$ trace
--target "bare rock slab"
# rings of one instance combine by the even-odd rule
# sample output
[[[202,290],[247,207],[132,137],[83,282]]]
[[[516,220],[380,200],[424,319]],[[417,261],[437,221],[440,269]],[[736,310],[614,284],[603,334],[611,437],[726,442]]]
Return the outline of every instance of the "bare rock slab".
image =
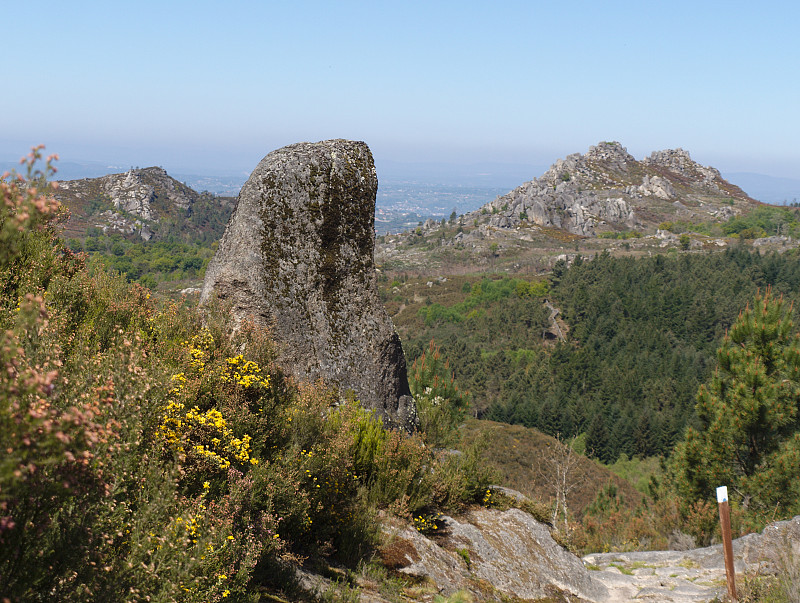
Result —
[[[214,295],[233,304],[234,315],[240,320],[250,317],[270,330],[279,347],[279,365],[300,381],[326,381],[344,392],[351,390],[364,406],[374,410],[388,426],[414,429],[416,414],[408,383],[406,363],[399,338],[377,294],[374,260],[374,212],[378,181],[372,155],[366,143],[342,140],[332,140],[315,143],[299,143],[273,151],[260,162],[240,192],[238,203],[205,276],[200,303],[207,303]]]
[[[565,550],[552,539],[548,528],[523,511],[514,508],[506,511],[478,508],[470,511],[460,518],[442,517],[443,529],[434,539],[421,534],[413,528],[407,528],[393,535],[389,548],[396,569],[401,573],[430,580],[442,593],[449,595],[461,589],[469,590],[480,600],[537,600],[549,597],[577,599],[582,601],[603,602],[608,600],[608,589],[586,569],[580,559]]]

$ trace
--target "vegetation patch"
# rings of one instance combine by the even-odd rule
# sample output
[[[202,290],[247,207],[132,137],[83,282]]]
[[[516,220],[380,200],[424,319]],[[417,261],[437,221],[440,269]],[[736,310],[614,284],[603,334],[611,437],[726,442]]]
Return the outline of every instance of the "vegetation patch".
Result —
[[[297,600],[285,568],[302,559],[321,559],[353,568],[379,544],[378,511],[404,519],[453,511],[478,502],[490,482],[490,474],[481,467],[477,452],[440,457],[423,433],[412,437],[389,430],[353,399],[342,404],[340,394],[321,385],[295,385],[274,364],[274,345],[264,332],[245,320],[235,331],[226,306],[210,306],[202,315],[182,301],[160,300],[147,289],[95,266],[89,271],[84,254],[76,254],[57,239],[54,221],[60,207],[23,179],[0,182],[0,380],[0,424],[6,437],[0,467],[0,568],[3,594],[15,600],[166,600],[197,601],[248,600],[268,591]],[[320,596],[350,600],[359,593],[348,579]],[[429,372],[422,371],[418,387],[446,394]],[[39,150],[33,152],[27,182],[47,176],[33,167]],[[444,396],[437,406],[446,408],[452,401]]]

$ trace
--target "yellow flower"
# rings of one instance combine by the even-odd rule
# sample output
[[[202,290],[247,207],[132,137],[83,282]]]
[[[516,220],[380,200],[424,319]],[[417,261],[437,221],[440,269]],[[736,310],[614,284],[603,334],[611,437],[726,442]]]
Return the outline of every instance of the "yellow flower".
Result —
[[[226,589],[227,590],[223,591],[222,596],[224,598],[229,596],[230,592],[230,591]]]

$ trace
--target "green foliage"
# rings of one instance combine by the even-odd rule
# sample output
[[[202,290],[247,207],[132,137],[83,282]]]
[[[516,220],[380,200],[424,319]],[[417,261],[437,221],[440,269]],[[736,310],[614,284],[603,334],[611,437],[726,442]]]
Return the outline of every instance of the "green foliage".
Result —
[[[732,491],[732,498],[747,508],[764,512],[777,508],[780,515],[785,516],[797,510],[798,488],[796,477],[800,461],[800,418],[797,407],[800,396],[800,337],[795,331],[786,303],[768,289],[764,294],[758,294],[732,326],[717,354],[718,369],[709,383],[700,387],[697,399],[698,428],[689,428],[674,457],[679,492],[690,502],[711,497],[716,486],[727,485]]]
[[[227,307],[211,305],[202,316],[182,303],[157,303],[146,289],[85,261],[57,240],[52,222],[59,209],[43,195],[44,184],[33,187],[25,177],[0,182],[0,424],[4,439],[0,467],[0,593],[13,600],[132,600],[195,601],[248,600],[281,578],[280,567],[301,557],[326,556],[354,564],[376,543],[375,511],[380,507],[406,516],[455,508],[472,501],[489,480],[471,453],[439,457],[417,437],[388,431],[355,401],[341,403],[339,395],[320,386],[295,386],[273,365],[274,349],[262,330],[246,321],[233,330]]]
[[[471,318],[470,312],[481,308],[485,308],[501,300],[510,298],[515,296],[521,299],[533,297],[545,297],[549,291],[549,284],[545,281],[528,281],[521,279],[504,277],[496,280],[485,278],[474,285],[465,282],[462,291],[468,294],[465,300],[451,307],[447,307],[434,303],[419,310],[419,315],[428,327],[443,322],[459,323]]]
[[[428,351],[414,361],[411,369],[409,381],[417,408],[420,423],[419,427],[427,444],[434,447],[441,447],[453,444],[458,424],[463,420],[469,404],[468,394],[460,391],[447,361],[442,358],[440,351],[432,339]]]
[[[722,253],[688,254],[674,257],[614,258],[602,253],[590,261],[576,261],[569,267],[556,264],[553,274],[552,298],[570,327],[569,340],[547,349],[532,343],[529,356],[510,358],[507,352],[497,352],[489,365],[472,365],[486,383],[499,383],[488,418],[535,427],[551,435],[586,433],[586,452],[610,464],[623,453],[631,457],[669,454],[687,425],[695,420],[695,395],[700,384],[710,377],[719,343],[738,312],[759,288],[772,284],[776,290],[789,294],[800,288],[800,265],[793,255],[758,255],[736,247]],[[437,337],[461,381],[469,387],[478,406],[484,392],[464,378],[461,359],[445,338]],[[511,317],[504,331],[524,332],[523,314]]]
[[[435,339],[462,388],[470,392],[476,412],[483,412],[491,399],[496,397],[508,381],[509,375],[519,372],[518,377],[511,377],[516,385],[520,379],[527,379],[529,371],[528,363],[541,356],[542,333],[548,324],[548,312],[539,295],[547,294],[548,288],[547,282],[505,278],[492,280],[487,278],[471,282],[467,281],[459,288],[465,296],[455,304],[443,304],[435,301],[421,310],[410,309],[404,316],[395,317],[396,325],[403,331],[405,355],[412,361],[426,351],[431,339]]]
[[[146,242],[127,240],[118,235],[101,236],[87,238],[82,248],[108,268],[119,272],[130,282],[137,282],[149,288],[154,289],[153,283],[200,278],[204,275],[205,269],[213,254],[213,249],[208,245],[197,241],[188,243],[175,240]]]
[[[743,216],[732,217],[722,228],[726,235],[737,235],[743,238],[756,238],[775,235],[786,235],[796,237],[800,231],[800,223],[798,210],[785,207],[760,206]]]
[[[691,232],[709,236],[715,233],[713,231],[714,226],[704,222],[696,223],[679,220],[660,223],[659,229],[668,231],[678,235]]]
[[[638,458],[630,458],[623,453],[613,464],[607,465],[610,470],[636,487],[636,489],[644,494],[650,494],[650,485],[654,476],[657,477],[661,475],[660,459],[658,457]]]

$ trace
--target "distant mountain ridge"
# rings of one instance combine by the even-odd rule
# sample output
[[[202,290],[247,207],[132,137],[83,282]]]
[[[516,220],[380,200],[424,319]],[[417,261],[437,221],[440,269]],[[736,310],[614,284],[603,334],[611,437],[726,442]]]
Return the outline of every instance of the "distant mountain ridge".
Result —
[[[544,227],[561,229],[575,235],[594,236],[600,233],[628,230],[651,231],[660,223],[667,220],[720,221],[760,204],[741,189],[724,179],[718,170],[694,162],[687,151],[680,149],[658,151],[641,161],[635,160],[619,142],[601,142],[583,155],[575,153],[559,160],[540,177],[527,182],[476,211],[466,215],[467,220],[477,220],[494,227],[513,228],[524,222]]]
[[[726,177],[747,191],[751,196],[765,203],[776,204],[785,204],[794,203],[800,200],[800,179],[777,177],[748,172],[726,173]]]

